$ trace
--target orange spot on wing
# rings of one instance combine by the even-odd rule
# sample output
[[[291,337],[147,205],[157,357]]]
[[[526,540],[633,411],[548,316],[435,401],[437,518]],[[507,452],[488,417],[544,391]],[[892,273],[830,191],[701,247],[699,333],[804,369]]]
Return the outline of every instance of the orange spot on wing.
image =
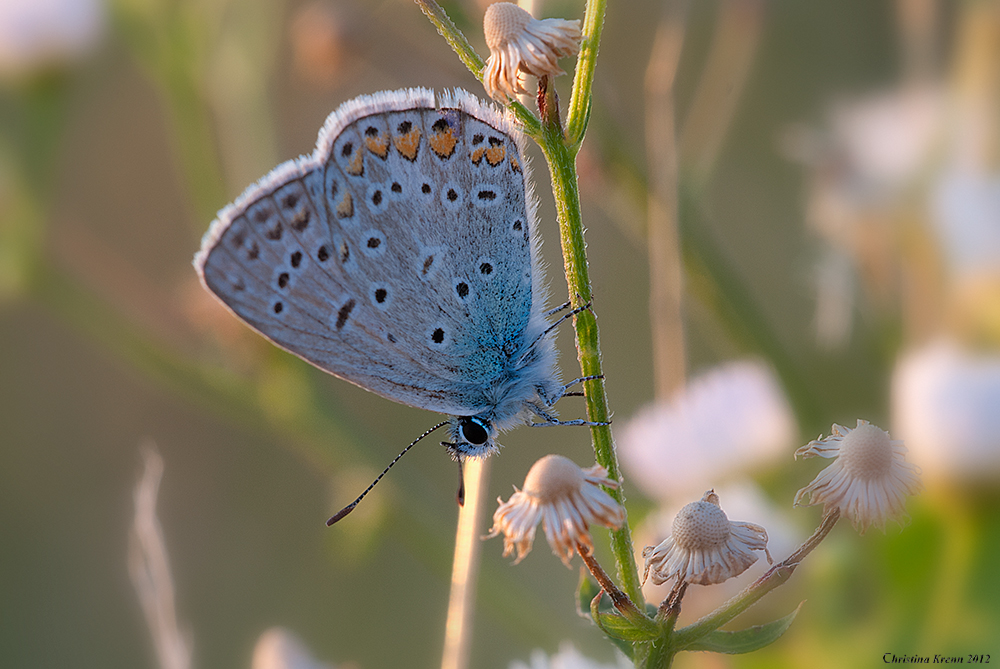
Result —
[[[477,165],[485,158],[489,165],[495,167],[503,161],[506,155],[506,151],[504,145],[492,145],[489,147],[481,147],[473,151],[471,158],[472,162]]]
[[[415,127],[408,132],[401,135],[397,135],[394,139],[394,144],[397,150],[403,157],[412,162],[416,159],[419,150],[421,134],[420,130]]]
[[[497,146],[492,146],[485,151],[487,161],[490,165],[495,167],[503,161],[506,155],[506,151],[504,145],[495,145]]]
[[[389,148],[389,140],[387,135],[377,134],[378,135],[366,136],[365,140],[367,148],[381,159],[387,159]]]
[[[348,218],[352,216],[354,212],[353,199],[349,192],[345,192],[343,197],[336,208],[336,214],[338,218]]]
[[[455,132],[451,127],[445,127],[435,131],[429,140],[430,146],[434,153],[443,159],[448,158],[452,155],[458,142]]]
[[[345,171],[350,175],[355,176],[362,176],[364,172],[363,152],[359,147],[354,153],[351,158]]]

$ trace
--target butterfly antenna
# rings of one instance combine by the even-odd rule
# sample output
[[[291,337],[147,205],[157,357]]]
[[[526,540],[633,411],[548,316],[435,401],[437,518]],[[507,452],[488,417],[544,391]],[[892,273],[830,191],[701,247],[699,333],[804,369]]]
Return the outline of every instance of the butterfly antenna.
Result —
[[[398,461],[415,445],[421,440],[436,430],[448,424],[450,421],[443,421],[427,430],[413,441],[396,456],[364,491],[351,503],[339,511],[326,522],[326,526],[331,526],[345,517],[349,514],[388,472],[392,467]]]

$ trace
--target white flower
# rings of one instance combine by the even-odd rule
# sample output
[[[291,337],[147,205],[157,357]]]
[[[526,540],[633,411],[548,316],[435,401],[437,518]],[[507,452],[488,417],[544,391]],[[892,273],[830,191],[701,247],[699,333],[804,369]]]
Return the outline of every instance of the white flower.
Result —
[[[821,471],[811,483],[796,494],[794,505],[823,504],[825,513],[836,508],[849,517],[856,528],[863,532],[871,525],[884,530],[886,519],[891,518],[898,521],[906,517],[904,506],[906,497],[922,491],[918,467],[904,461],[906,450],[902,441],[892,440],[886,431],[859,419],[854,430],[834,424],[831,437],[813,441],[796,451],[795,456],[837,458],[828,467]],[[809,502],[803,501],[808,496]]]
[[[105,10],[102,0],[1,0],[0,5],[0,77],[18,77],[80,58],[96,45],[105,29]]]
[[[965,481],[994,481],[1000,479],[1000,352],[971,352],[948,340],[942,340],[904,355],[897,364],[892,380],[892,403],[894,431],[905,439],[915,458],[922,463],[929,475]]]
[[[659,500],[690,499],[730,475],[745,475],[746,471],[786,454],[797,432],[793,415],[779,383],[769,368],[761,363],[745,361],[726,364],[692,379],[684,390],[669,401],[645,408],[625,425],[619,438],[619,452],[630,477],[649,495]]]
[[[332,665],[320,662],[314,659],[305,645],[298,637],[288,630],[278,627],[274,627],[265,631],[257,640],[252,657],[251,669],[333,669]]]
[[[730,521],[719,505],[719,497],[710,489],[700,500],[684,506],[674,519],[671,535],[655,547],[646,547],[642,554],[645,560],[644,579],[651,574],[654,583],[661,584],[673,578],[684,582],[705,585],[720,583],[740,574],[758,560],[753,551],[764,550],[769,563],[772,559],[767,549],[767,532],[763,527],[751,523]]]
[[[532,652],[530,665],[517,661],[511,663],[508,669],[628,669],[633,666],[622,654],[616,654],[616,664],[605,664],[589,659],[578,652],[570,642],[562,642],[558,653],[550,657],[540,650]]]
[[[836,105],[830,116],[831,130],[839,152],[853,176],[864,191],[883,190],[891,193],[904,186],[915,178],[931,157],[936,144],[941,138],[946,111],[945,100],[940,89],[932,86],[919,86],[886,91],[861,99]]]
[[[519,71],[539,77],[565,74],[557,65],[557,59],[578,53],[581,40],[581,34],[578,20],[548,19],[538,20],[516,5],[506,2],[497,2],[488,7],[484,16],[484,32],[486,41],[491,53],[483,73],[484,86],[489,95],[496,99],[527,92],[520,79]]]
[[[607,472],[598,465],[583,470],[567,458],[557,455],[548,455],[536,462],[527,474],[522,492],[516,489],[509,501],[505,503],[498,498],[500,505],[494,515],[489,537],[504,533],[504,557],[510,555],[516,547],[518,555],[515,563],[524,558],[531,549],[537,524],[541,521],[548,541],[553,550],[567,566],[578,544],[592,551],[592,543],[588,530],[590,524],[599,524],[613,528],[620,527],[625,519],[625,510],[599,486],[617,488],[619,483],[607,477]]]

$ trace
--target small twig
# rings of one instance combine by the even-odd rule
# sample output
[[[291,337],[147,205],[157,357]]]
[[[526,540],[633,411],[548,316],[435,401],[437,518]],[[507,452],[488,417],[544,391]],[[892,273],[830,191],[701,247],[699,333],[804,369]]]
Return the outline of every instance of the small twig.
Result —
[[[801,561],[808,554],[826,537],[836,524],[840,518],[840,512],[839,508],[835,508],[824,515],[820,525],[812,535],[800,545],[800,547],[781,563],[770,570],[773,571],[780,566],[790,567],[794,569]],[[766,574],[758,580],[766,579]]]
[[[681,609],[681,601],[686,591],[688,583],[680,579],[674,586],[669,594],[661,603],[658,609],[657,618],[662,621],[667,621],[671,629],[675,624]]]
[[[591,550],[577,542],[576,546],[577,552],[604,592],[608,594],[617,610],[632,623],[646,627],[652,623],[638,608],[628,596],[613,582],[593,556]]]

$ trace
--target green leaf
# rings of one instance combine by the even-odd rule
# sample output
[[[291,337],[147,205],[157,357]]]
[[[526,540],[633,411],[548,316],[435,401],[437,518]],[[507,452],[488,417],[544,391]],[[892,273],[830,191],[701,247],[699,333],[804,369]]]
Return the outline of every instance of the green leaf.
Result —
[[[633,659],[634,653],[631,642],[616,637],[603,627],[601,620],[611,614],[600,614],[600,600],[596,599],[598,594],[602,592],[598,585],[589,578],[585,570],[581,569],[581,578],[576,595],[578,611],[583,616],[593,620],[615,646],[619,648],[629,659]]]
[[[762,625],[755,626],[739,631],[731,632],[715,630],[684,647],[684,651],[708,651],[729,654],[742,654],[752,652],[768,646],[782,636],[792,623],[802,606],[801,602],[798,607],[788,615],[778,620]]]
[[[647,628],[638,627],[621,615],[608,613],[609,614],[599,614],[596,621],[599,627],[610,637],[629,641],[650,641],[659,637],[659,629],[652,625]]]

